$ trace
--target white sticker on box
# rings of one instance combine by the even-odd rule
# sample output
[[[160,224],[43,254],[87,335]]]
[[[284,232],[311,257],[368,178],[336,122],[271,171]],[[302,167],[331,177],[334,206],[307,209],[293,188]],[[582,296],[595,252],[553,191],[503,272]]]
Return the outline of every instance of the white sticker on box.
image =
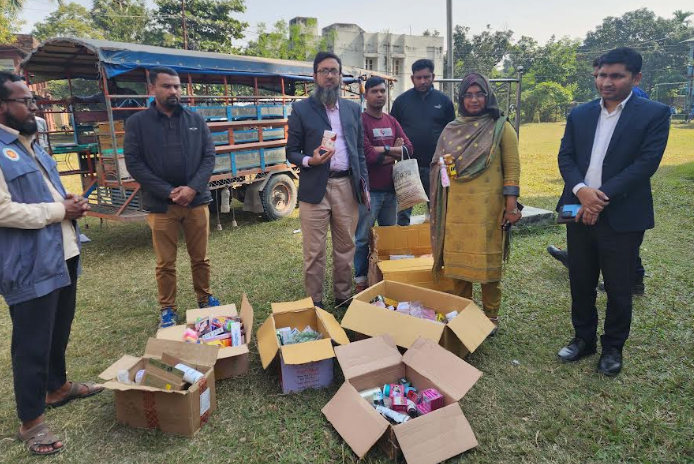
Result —
[[[210,389],[208,388],[203,392],[201,393],[200,398],[200,414],[201,416],[205,414],[210,408],[211,404],[211,398]]]

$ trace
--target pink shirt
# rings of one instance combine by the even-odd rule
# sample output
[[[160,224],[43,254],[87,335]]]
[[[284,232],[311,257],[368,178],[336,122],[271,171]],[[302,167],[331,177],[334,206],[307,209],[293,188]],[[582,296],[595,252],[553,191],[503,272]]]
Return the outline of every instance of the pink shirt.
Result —
[[[326,107],[326,111],[331,124],[332,129],[337,135],[335,146],[335,153],[330,161],[330,171],[344,171],[349,169],[349,156],[341,122],[339,108],[339,103],[338,101],[332,110]]]
[[[339,103],[338,101],[332,110],[326,107],[326,112],[330,122],[332,129],[337,135],[335,146],[335,153],[330,160],[330,171],[344,171],[349,170],[349,154],[345,140],[339,111]],[[303,160],[304,167],[308,167],[308,159],[311,157],[305,156]]]

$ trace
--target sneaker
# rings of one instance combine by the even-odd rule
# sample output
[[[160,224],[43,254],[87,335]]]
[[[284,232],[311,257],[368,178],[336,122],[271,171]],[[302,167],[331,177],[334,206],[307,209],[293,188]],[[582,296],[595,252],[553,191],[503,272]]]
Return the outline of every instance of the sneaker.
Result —
[[[199,308],[213,307],[220,306],[220,301],[211,295],[207,296],[207,301],[204,301],[198,302]]]
[[[175,311],[171,307],[167,307],[161,310],[159,328],[165,328],[170,327],[176,325],[178,321],[178,317]]]
[[[361,293],[361,292],[365,291],[368,287],[368,283],[366,282],[357,282],[355,285],[355,294]]]

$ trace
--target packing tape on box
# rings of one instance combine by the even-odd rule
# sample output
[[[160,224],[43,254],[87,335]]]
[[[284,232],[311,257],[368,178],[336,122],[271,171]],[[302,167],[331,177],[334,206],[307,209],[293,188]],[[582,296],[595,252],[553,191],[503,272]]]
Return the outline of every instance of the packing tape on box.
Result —
[[[158,416],[156,410],[156,405],[155,396],[154,392],[143,392],[143,409],[144,413],[147,423],[147,428],[158,428],[159,424]]]
[[[201,412],[200,421],[201,427],[206,424],[209,418],[209,401],[207,407],[204,408],[202,403],[203,403],[202,399],[205,397],[209,398],[209,393],[205,394],[208,390],[207,385],[207,378],[203,377],[199,382],[199,387],[201,402]]]

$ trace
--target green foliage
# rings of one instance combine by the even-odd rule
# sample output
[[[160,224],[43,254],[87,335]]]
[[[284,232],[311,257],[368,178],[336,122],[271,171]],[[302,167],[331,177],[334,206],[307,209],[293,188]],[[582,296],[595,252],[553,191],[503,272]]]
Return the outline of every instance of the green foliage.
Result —
[[[16,2],[13,0],[0,0],[0,43],[6,44],[14,42],[14,38],[13,34],[17,32],[18,26],[16,19],[18,10]]]
[[[233,13],[242,13],[246,9],[244,0],[186,0],[185,5],[185,18],[188,41],[187,49],[194,50],[227,53],[237,52],[231,41],[243,38],[243,30],[248,27],[248,23],[233,18]],[[181,0],[154,0],[158,8],[155,18],[155,29],[160,33],[159,37],[165,45],[177,48],[184,48],[181,12]]]
[[[51,37],[64,36],[69,36],[90,38],[103,39],[104,35],[103,31],[97,28],[88,9],[77,3],[70,2],[65,4],[59,4],[58,9],[52,13],[43,21],[35,24],[33,34],[38,40],[44,40]]]
[[[583,46],[579,50],[579,58],[588,63],[605,51],[616,47],[625,46],[633,47],[642,54],[644,60],[642,72],[643,76],[641,87],[650,93],[656,83],[681,81],[685,80],[688,46],[680,42],[694,36],[694,30],[690,21],[692,12],[675,11],[670,19],[656,16],[654,12],[645,8],[625,13],[620,17],[607,17],[594,30],[587,33]]]
[[[562,119],[568,106],[573,100],[573,89],[576,85],[565,87],[556,82],[550,81],[546,81],[538,84],[532,89],[522,93],[522,100],[521,109],[523,122],[554,122]]]
[[[150,14],[146,7],[144,0],[94,0],[91,15],[93,19],[94,26],[103,31],[105,39],[130,43],[147,43],[148,23]]]
[[[492,31],[489,25],[479,34],[470,36],[470,28],[457,25],[454,29],[453,37],[454,75],[460,77],[473,71],[486,75],[490,75],[510,49],[513,31]],[[446,63],[444,69],[448,68]]]
[[[317,52],[327,50],[334,39],[334,30],[328,36],[318,37],[313,35],[310,30],[299,25],[289,26],[285,20],[279,20],[274,25],[272,30],[268,32],[267,27],[264,23],[258,23],[258,39],[249,43],[244,51],[245,55],[271,58],[297,60],[305,61],[312,60]]]

